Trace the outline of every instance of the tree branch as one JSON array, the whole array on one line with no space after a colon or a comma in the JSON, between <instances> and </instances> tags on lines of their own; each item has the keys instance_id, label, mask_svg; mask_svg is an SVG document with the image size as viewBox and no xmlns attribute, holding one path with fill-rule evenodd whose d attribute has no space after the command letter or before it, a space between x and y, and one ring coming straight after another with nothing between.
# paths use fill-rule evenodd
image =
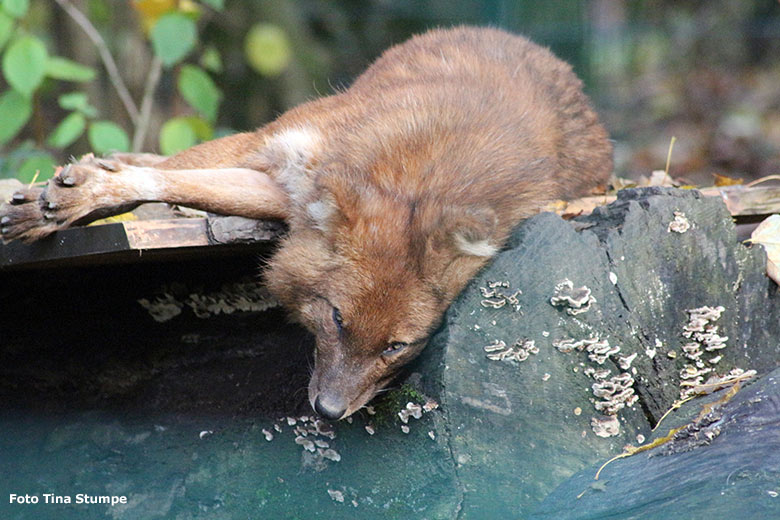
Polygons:
<instances>
[{"instance_id":1,"label":"tree branch","mask_svg":"<svg viewBox=\"0 0 780 520\"><path fill-rule=\"evenodd\" d=\"M133 100L120 74L116 64L103 38L94 26L85 15L78 10L69 0L55 0L60 6L84 31L97 48L102 61L111 81L119 96L133 124L137 126L139 122L140 114L137 106Z\"/></svg>"},{"instance_id":2,"label":"tree branch","mask_svg":"<svg viewBox=\"0 0 780 520\"><path fill-rule=\"evenodd\" d=\"M132 152L140 152L143 146L148 128L152 107L153 107L154 95L160 80L162 71L162 61L155 55L153 58L150 71L145 84L144 94L141 105L140 115L135 128L135 132L133 137Z\"/></svg>"}]
</instances>

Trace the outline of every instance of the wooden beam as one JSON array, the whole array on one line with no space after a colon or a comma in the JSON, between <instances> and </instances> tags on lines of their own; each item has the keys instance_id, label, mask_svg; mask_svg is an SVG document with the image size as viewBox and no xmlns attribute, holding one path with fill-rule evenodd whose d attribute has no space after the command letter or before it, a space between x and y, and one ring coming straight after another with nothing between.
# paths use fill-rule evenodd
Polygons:
<instances>
[{"instance_id":1,"label":"wooden beam","mask_svg":"<svg viewBox=\"0 0 780 520\"><path fill-rule=\"evenodd\" d=\"M84 227L76 227L59 231L44 239L28 244L15 241L4 244L0 242L0 271L27 268L125 262L166 257L182 258L216 254L240 250L250 252L262 250L281 235L282 227L273 221L249 221L245 219L226 220L222 217L215 217L221 231L215 239L212 230L213 223L210 218L189 218L123 221ZM232 235L225 232L225 226L234 231ZM225 239L226 233L231 239Z\"/></svg>"},{"instance_id":2,"label":"wooden beam","mask_svg":"<svg viewBox=\"0 0 780 520\"><path fill-rule=\"evenodd\" d=\"M780 186L771 186L767 187L757 186L750 187L742 185L703 188L698 190L706 196L719 197L723 200L732 216L737 217L744 217L780 213ZM557 201L548 205L545 209L562 215L570 215L574 216L591 213L596 207L608 204L615 201L617 197L613 194L585 197L569 201Z\"/></svg>"}]
</instances>

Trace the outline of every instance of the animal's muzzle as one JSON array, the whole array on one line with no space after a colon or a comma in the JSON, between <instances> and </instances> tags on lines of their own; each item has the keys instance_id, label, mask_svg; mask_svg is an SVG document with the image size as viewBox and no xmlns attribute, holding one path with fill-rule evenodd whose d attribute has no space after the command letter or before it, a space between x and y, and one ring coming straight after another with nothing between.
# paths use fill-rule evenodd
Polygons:
<instances>
[{"instance_id":1,"label":"animal's muzzle","mask_svg":"<svg viewBox=\"0 0 780 520\"><path fill-rule=\"evenodd\" d=\"M348 404L340 398L326 393L320 393L316 398L314 402L314 410L321 416L330 420L338 420L342 418L346 412L348 407Z\"/></svg>"}]
</instances>

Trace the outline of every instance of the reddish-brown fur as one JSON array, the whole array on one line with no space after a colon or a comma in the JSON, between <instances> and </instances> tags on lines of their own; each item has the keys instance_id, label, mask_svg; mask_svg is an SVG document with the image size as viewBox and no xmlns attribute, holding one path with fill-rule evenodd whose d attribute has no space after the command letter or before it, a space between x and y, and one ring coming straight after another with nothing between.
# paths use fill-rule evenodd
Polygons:
<instances>
[{"instance_id":1,"label":"reddish-brown fur","mask_svg":"<svg viewBox=\"0 0 780 520\"><path fill-rule=\"evenodd\" d=\"M178 203L229 214L287 219L290 228L265 273L269 288L295 316L317 336L316 363L309 390L311 403L322 415L340 419L364 405L401 367L419 353L449 303L504 242L513 227L551 200L575 197L605 181L611 170L611 146L570 67L526 39L493 29L458 28L432 31L390 49L344 92L299 106L260 130L199 145L148 168L134 168L120 162L105 164L90 158L71 166L63 175L74 178L75 186L56 180L42 193L27 193L3 211L6 238L32 239L113 208L152 199ZM130 179L131 171L147 184ZM89 200L99 195L101 208Z\"/></svg>"}]
</instances>

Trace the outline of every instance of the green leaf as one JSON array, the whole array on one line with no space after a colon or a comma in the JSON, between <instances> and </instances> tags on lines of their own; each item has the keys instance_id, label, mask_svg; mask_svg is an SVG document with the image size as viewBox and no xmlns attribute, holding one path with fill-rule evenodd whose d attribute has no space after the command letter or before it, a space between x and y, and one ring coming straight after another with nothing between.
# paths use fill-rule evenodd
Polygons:
<instances>
[{"instance_id":1,"label":"green leaf","mask_svg":"<svg viewBox=\"0 0 780 520\"><path fill-rule=\"evenodd\" d=\"M186 118L173 118L165 123L161 129L159 141L161 151L163 155L171 155L195 145L197 141L196 133Z\"/></svg>"},{"instance_id":2,"label":"green leaf","mask_svg":"<svg viewBox=\"0 0 780 520\"><path fill-rule=\"evenodd\" d=\"M2 48L8 40L12 34L15 26L13 19L7 14L4 11L0 10L0 48Z\"/></svg>"},{"instance_id":3,"label":"green leaf","mask_svg":"<svg viewBox=\"0 0 780 520\"><path fill-rule=\"evenodd\" d=\"M82 92L73 92L59 96L58 101L61 108L71 111L77 111L88 117L97 117L97 109L89 104L87 94Z\"/></svg>"},{"instance_id":4,"label":"green leaf","mask_svg":"<svg viewBox=\"0 0 780 520\"><path fill-rule=\"evenodd\" d=\"M221 11L224 7L224 0L200 0L205 4L206 4L210 6L216 10L220 10Z\"/></svg>"},{"instance_id":5,"label":"green leaf","mask_svg":"<svg viewBox=\"0 0 780 520\"><path fill-rule=\"evenodd\" d=\"M73 92L69 93L63 94L58 97L58 103L60 107L66 110L82 110L89 105L87 93L82 92Z\"/></svg>"},{"instance_id":6,"label":"green leaf","mask_svg":"<svg viewBox=\"0 0 780 520\"><path fill-rule=\"evenodd\" d=\"M211 124L198 117L192 116L184 118L194 131L198 141L207 141L214 138L214 129Z\"/></svg>"},{"instance_id":7,"label":"green leaf","mask_svg":"<svg viewBox=\"0 0 780 520\"><path fill-rule=\"evenodd\" d=\"M34 156L24 161L20 166L16 173L16 178L25 183L31 183L33 180L40 181L46 180L52 177L56 166L54 159L50 154L43 154Z\"/></svg>"},{"instance_id":8,"label":"green leaf","mask_svg":"<svg viewBox=\"0 0 780 520\"><path fill-rule=\"evenodd\" d=\"M61 57L49 57L46 64L46 76L56 79L68 81L81 82L91 81L96 75L96 71L92 68Z\"/></svg>"},{"instance_id":9,"label":"green leaf","mask_svg":"<svg viewBox=\"0 0 780 520\"><path fill-rule=\"evenodd\" d=\"M222 60L218 50L214 46L209 46L204 51L199 62L203 68L214 73L220 73L223 69Z\"/></svg>"},{"instance_id":10,"label":"green leaf","mask_svg":"<svg viewBox=\"0 0 780 520\"><path fill-rule=\"evenodd\" d=\"M28 121L32 113L32 107L30 101L21 94L12 90L4 93L0 96L0 145L4 144L15 136Z\"/></svg>"},{"instance_id":11,"label":"green leaf","mask_svg":"<svg viewBox=\"0 0 780 520\"><path fill-rule=\"evenodd\" d=\"M39 39L31 36L24 36L13 43L5 52L2 63L3 74L8 82L14 89L28 97L36 90L44 78L48 54L44 45Z\"/></svg>"},{"instance_id":12,"label":"green leaf","mask_svg":"<svg viewBox=\"0 0 780 520\"><path fill-rule=\"evenodd\" d=\"M194 21L183 14L176 12L171 12L160 17L151 30L151 38L154 51L166 67L170 67L181 60L194 48L196 41L196 25Z\"/></svg>"},{"instance_id":13,"label":"green leaf","mask_svg":"<svg viewBox=\"0 0 780 520\"><path fill-rule=\"evenodd\" d=\"M216 118L217 110L222 96L220 91L208 74L198 67L193 65L184 65L181 69L178 82L178 89L183 98L207 120L213 122Z\"/></svg>"},{"instance_id":14,"label":"green leaf","mask_svg":"<svg viewBox=\"0 0 780 520\"><path fill-rule=\"evenodd\" d=\"M245 56L251 67L261 74L267 76L276 76L285 70L292 58L292 52L290 43L286 33L282 28L271 24L263 23L254 25L247 35L245 42Z\"/></svg>"},{"instance_id":15,"label":"green leaf","mask_svg":"<svg viewBox=\"0 0 780 520\"><path fill-rule=\"evenodd\" d=\"M4 11L15 18L21 18L26 14L29 7L29 0L2 0L2 7Z\"/></svg>"},{"instance_id":16,"label":"green leaf","mask_svg":"<svg viewBox=\"0 0 780 520\"><path fill-rule=\"evenodd\" d=\"M86 118L81 112L73 112L64 118L54 130L47 140L47 144L55 148L64 148L70 145L78 139L83 133L86 127Z\"/></svg>"},{"instance_id":17,"label":"green leaf","mask_svg":"<svg viewBox=\"0 0 780 520\"><path fill-rule=\"evenodd\" d=\"M120 127L114 123L109 121L98 121L90 123L88 131L88 138L90 145L94 151L99 154L104 154L115 151L122 152L126 152L130 150L130 141L126 132Z\"/></svg>"}]
</instances>

